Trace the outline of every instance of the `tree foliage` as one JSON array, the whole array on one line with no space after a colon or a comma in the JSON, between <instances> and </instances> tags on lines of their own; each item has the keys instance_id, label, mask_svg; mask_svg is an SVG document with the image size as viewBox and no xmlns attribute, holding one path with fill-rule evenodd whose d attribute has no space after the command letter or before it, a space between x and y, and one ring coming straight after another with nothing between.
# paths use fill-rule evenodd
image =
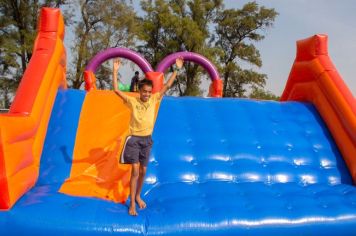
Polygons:
<instances>
[{"instance_id":1,"label":"tree foliage","mask_svg":"<svg viewBox=\"0 0 356 236\"><path fill-rule=\"evenodd\" d=\"M224 96L235 97L246 97L253 87L264 87L267 76L259 73L250 68L244 69L241 65L246 63L255 67L262 67L260 53L253 44L263 39L267 28L272 26L277 14L275 10L259 6L256 2L247 3L240 9L224 9L223 1L215 0L172 0L168 1L162 0L141 1L141 6L145 14L141 19L141 28L139 36L143 43L139 49L155 66L164 56L177 51L191 51L199 53L213 61L219 69L224 81L223 92ZM178 78L175 88L179 95L201 95L199 87L204 75L198 65L186 63L185 68L186 73Z\"/></svg>"},{"instance_id":2,"label":"tree foliage","mask_svg":"<svg viewBox=\"0 0 356 236\"><path fill-rule=\"evenodd\" d=\"M5 107L10 104L12 96L27 65L32 55L32 48L36 31L39 9L44 6L56 7L65 6L65 20L67 25L66 36L70 38L71 46L67 47L67 54L71 55L72 60L68 61L68 71L67 78L71 87L80 88L83 82L82 74L85 67L91 58L100 51L110 47L124 46L137 50L143 54L154 67L167 55L179 51L191 51L201 54L211 60L217 67L224 82L223 87L224 96L235 97L264 96L261 92L266 83L267 75L258 73L255 69L262 66L261 56L254 43L264 39L267 31L272 26L278 13L273 9L268 9L254 2L247 3L240 9L224 9L223 0L140 0L142 12L139 17L133 8L130 0L108 0L104 1L84 0L69 1L61 0L20 0L16 1L0 0L0 75L0 95ZM184 73L180 74L173 88L173 92L181 96L198 96L202 94L201 84L208 76L198 64L184 63ZM96 74L99 88L109 88L111 81L111 68L105 63Z\"/></svg>"},{"instance_id":3,"label":"tree foliage","mask_svg":"<svg viewBox=\"0 0 356 236\"><path fill-rule=\"evenodd\" d=\"M280 99L280 97L275 95L269 91L263 90L265 89L258 88L254 88L252 92L249 96L249 98L257 99L268 100L272 100L279 101Z\"/></svg>"},{"instance_id":4,"label":"tree foliage","mask_svg":"<svg viewBox=\"0 0 356 236\"><path fill-rule=\"evenodd\" d=\"M139 38L143 43L138 49L149 59L154 67L166 56L171 53L179 51L190 51L199 53L214 61L215 48L211 47L209 40L211 36L211 32L209 29L210 24L219 10L222 6L222 0L193 0L189 1L183 0L170 0L172 1L158 0L154 1L141 1L141 6L146 15L140 18L141 28L138 32ZM201 91L199 87L201 80L202 71L197 64L185 63L185 73L179 76L174 86L175 91L181 96L186 95L196 96L201 95Z\"/></svg>"},{"instance_id":5,"label":"tree foliage","mask_svg":"<svg viewBox=\"0 0 356 236\"><path fill-rule=\"evenodd\" d=\"M273 9L268 9L264 7L260 7L256 2L251 2L246 4L240 9L227 9L220 12L215 20L216 24L216 35L215 46L220 49L219 59L222 77L224 81L223 90L224 97L241 97L246 96L246 86L258 87L262 88L265 84L267 76L256 72L251 69L244 69L241 67L242 61L257 67L261 67L262 63L259 51L253 44L264 39L265 30L273 25L277 12Z\"/></svg>"},{"instance_id":6,"label":"tree foliage","mask_svg":"<svg viewBox=\"0 0 356 236\"><path fill-rule=\"evenodd\" d=\"M80 88L83 82L83 71L90 59L100 51L112 47L124 46L129 47L134 44L134 39L136 23L135 18L136 15L133 8L124 0L108 0L104 1L86 0L80 0L80 16L79 20L73 23L75 34L75 42L71 48L73 55L72 67L69 67L69 76L70 86L74 88ZM98 88L106 88L110 87L110 73L111 69L104 64L97 73L98 83ZM74 3L71 7L77 7Z\"/></svg>"}]
</instances>

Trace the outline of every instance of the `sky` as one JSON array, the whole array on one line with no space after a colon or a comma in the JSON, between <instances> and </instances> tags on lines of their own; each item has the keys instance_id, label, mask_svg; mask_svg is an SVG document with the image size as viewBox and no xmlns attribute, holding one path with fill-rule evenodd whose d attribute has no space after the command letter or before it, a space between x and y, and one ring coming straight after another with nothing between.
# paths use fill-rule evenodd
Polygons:
<instances>
[{"instance_id":1,"label":"sky","mask_svg":"<svg viewBox=\"0 0 356 236\"><path fill-rule=\"evenodd\" d=\"M268 30L264 40L256 44L260 52L263 64L260 72L267 74L269 79L267 83L266 88L277 95L282 93L295 57L296 51L296 41L300 39L304 39L316 34L328 34L329 55L336 68L352 92L356 97L356 0L257 0L256 2L260 5L275 9L279 14L276 19L273 27ZM243 0L224 0L225 8L240 8L249 1Z\"/></svg>"},{"instance_id":2,"label":"sky","mask_svg":"<svg viewBox=\"0 0 356 236\"><path fill-rule=\"evenodd\" d=\"M329 48L329 54L333 62L341 76L352 92L356 97L356 0L255 0L259 5L275 9L279 14L276 19L273 26L266 31L265 39L255 44L260 52L263 64L261 68L255 68L258 72L267 74L268 78L267 83L265 88L273 93L277 95L281 95L285 86L292 65L296 54L296 41L302 39L307 38L316 34L327 34L329 38L328 42ZM126 65L120 72L124 83L129 83L130 79L137 68ZM224 0L225 8L240 8L245 4L251 1L245 0ZM140 8L139 0L133 0L133 6L140 16L143 12ZM71 40L66 40L68 50L68 44ZM203 87L207 86L206 82Z\"/></svg>"}]
</instances>

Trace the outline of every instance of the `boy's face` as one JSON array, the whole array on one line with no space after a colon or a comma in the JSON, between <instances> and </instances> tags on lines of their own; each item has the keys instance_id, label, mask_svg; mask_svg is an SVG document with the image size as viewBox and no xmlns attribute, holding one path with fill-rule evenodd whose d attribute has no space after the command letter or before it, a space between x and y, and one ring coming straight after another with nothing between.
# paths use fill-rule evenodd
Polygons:
<instances>
[{"instance_id":1,"label":"boy's face","mask_svg":"<svg viewBox=\"0 0 356 236\"><path fill-rule=\"evenodd\" d=\"M147 102L151 96L152 92L152 87L148 85L143 85L143 86L139 91L140 96L140 100L144 102Z\"/></svg>"}]
</instances>

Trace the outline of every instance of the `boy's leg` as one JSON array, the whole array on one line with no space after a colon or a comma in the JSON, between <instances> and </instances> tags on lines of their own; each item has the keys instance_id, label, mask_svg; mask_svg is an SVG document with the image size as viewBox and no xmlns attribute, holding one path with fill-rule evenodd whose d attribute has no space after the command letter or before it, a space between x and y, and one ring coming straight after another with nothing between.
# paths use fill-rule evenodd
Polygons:
<instances>
[{"instance_id":1,"label":"boy's leg","mask_svg":"<svg viewBox=\"0 0 356 236\"><path fill-rule=\"evenodd\" d=\"M136 209L136 192L138 184L139 172L139 168L140 164L138 163L134 163L130 165L132 166L132 168L131 172L130 187L130 196L131 200L130 204L129 213L130 215L137 216L138 215Z\"/></svg>"},{"instance_id":2,"label":"boy's leg","mask_svg":"<svg viewBox=\"0 0 356 236\"><path fill-rule=\"evenodd\" d=\"M147 167L140 164L139 170L139 174L137 186L136 197L136 201L138 204L140 209L142 209L146 208L146 203L142 200L140 196L141 196L142 187L144 182L144 178L146 173Z\"/></svg>"},{"instance_id":3,"label":"boy's leg","mask_svg":"<svg viewBox=\"0 0 356 236\"><path fill-rule=\"evenodd\" d=\"M140 148L139 146L137 137L132 136L128 136L125 142L120 160L121 163L126 164L130 164L132 168L131 170L130 187L130 196L131 200L129 210L129 214L134 216L138 216L136 209L136 200L135 196L136 196L137 185L139 174L139 156Z\"/></svg>"},{"instance_id":4,"label":"boy's leg","mask_svg":"<svg viewBox=\"0 0 356 236\"><path fill-rule=\"evenodd\" d=\"M141 149L139 155L140 168L139 169L139 176L136 194L136 201L141 209L143 209L146 207L146 203L141 199L141 193L147 168L148 163L151 150L153 143L151 136L142 139L140 145L141 145Z\"/></svg>"}]
</instances>

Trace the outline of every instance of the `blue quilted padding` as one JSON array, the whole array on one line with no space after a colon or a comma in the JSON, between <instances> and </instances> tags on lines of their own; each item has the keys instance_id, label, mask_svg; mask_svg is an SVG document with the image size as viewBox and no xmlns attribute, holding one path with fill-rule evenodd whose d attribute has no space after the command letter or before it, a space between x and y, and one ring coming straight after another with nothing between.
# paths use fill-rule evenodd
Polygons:
<instances>
[{"instance_id":1,"label":"blue quilted padding","mask_svg":"<svg viewBox=\"0 0 356 236\"><path fill-rule=\"evenodd\" d=\"M38 185L29 192L9 212L0 212L0 235L16 234L55 235L91 235L110 234L135 235L356 235L356 191L344 162L327 129L312 105L293 102L285 103L230 99L177 98L165 97L162 103L153 136L154 143L143 194L149 208L139 211L139 217L132 217L127 214L127 206L97 199L73 197L57 193L58 188L71 171L68 166L71 156L76 127L79 117L78 112L81 108L82 94L72 91L59 93L49 127L41 163L41 172ZM67 118L59 119L55 111L60 111L70 117L73 122L69 126Z\"/></svg>"}]
</instances>

